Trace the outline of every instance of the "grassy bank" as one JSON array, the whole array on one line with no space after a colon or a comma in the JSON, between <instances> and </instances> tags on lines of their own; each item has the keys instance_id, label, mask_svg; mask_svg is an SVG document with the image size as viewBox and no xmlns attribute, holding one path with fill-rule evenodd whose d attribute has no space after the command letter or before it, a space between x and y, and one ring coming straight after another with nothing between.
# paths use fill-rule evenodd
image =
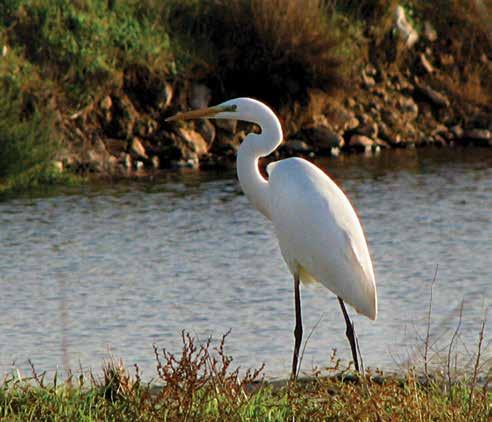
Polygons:
<instances>
[{"instance_id":1,"label":"grassy bank","mask_svg":"<svg viewBox=\"0 0 492 422\"><path fill-rule=\"evenodd\" d=\"M71 376L63 382L56 379L49 381L33 369L32 376L26 379L17 375L7 378L0 387L0 417L4 420L236 420L252 421L323 420L358 421L477 421L488 422L492 416L492 393L485 378L478 377L479 356L469 374L451 379L446 369L419 376L412 369L398 376L379 373L368 374L363 380L340 366L334 359L331 373L335 375L290 382L269 383L262 381L262 368L239 375L239 369L232 369L232 359L224 353L224 340L214 349L209 342L198 347L188 335L183 335L183 349L180 357L155 349L157 374L152 383L146 384L140 379L138 368L132 370L133 375L119 362L112 361L106 364L100 376L88 375Z\"/></svg>"},{"instance_id":2,"label":"grassy bank","mask_svg":"<svg viewBox=\"0 0 492 422\"><path fill-rule=\"evenodd\" d=\"M362 64L371 62L404 69L415 59L410 52L395 47L393 24L396 1L371 0L357 1L295 0L170 1L98 0L6 0L0 6L0 89L3 99L0 104L0 178L4 186L24 187L39 183L66 182L53 170L52 161L63 162L63 151L69 149L77 129L84 131L84 125L77 126L75 117L93 108L109 95L126 95L135 108L156 119L169 108L187 106L186 87L194 80L209 86L213 102L241 95L254 96L274 106L286 119L287 130L294 130L312 110L312 97L317 90L336 95L357 96L355 78ZM485 17L490 15L490 2L472 2L465 0L434 2L408 0L401 2L419 32L424 32L424 22L428 19L439 35L434 47L441 63L434 66L449 67L438 81L439 86L464 101L480 105L489 104L492 90L489 61L492 29ZM170 104L165 97L166 83L183 88ZM98 118L91 134L112 137ZM450 55L455 62L449 66Z\"/></svg>"}]
</instances>

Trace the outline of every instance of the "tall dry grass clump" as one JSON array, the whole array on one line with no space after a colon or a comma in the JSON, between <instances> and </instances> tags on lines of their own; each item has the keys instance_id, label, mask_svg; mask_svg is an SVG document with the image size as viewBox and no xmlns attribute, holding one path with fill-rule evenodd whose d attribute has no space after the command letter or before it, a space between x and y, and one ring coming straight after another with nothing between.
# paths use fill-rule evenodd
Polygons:
<instances>
[{"instance_id":1,"label":"tall dry grass clump","mask_svg":"<svg viewBox=\"0 0 492 422\"><path fill-rule=\"evenodd\" d=\"M193 71L205 79L215 92L223 93L224 97L245 95L257 97L278 108L290 99L307 99L309 90L316 87L331 92L342 86L344 79L340 71L340 60L336 53L337 40L329 28L325 4L323 0L233 0L229 1L207 0L200 2L189 0L171 5L168 18L172 33L186 42L187 37L195 42L195 50L207 51L207 56L204 60L201 72Z\"/></svg>"}]
</instances>

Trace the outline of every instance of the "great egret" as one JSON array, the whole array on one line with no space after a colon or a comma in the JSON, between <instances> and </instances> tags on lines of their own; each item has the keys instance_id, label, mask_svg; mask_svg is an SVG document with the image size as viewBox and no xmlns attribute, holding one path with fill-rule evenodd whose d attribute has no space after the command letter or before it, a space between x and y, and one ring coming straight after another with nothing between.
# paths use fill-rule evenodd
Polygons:
<instances>
[{"instance_id":1,"label":"great egret","mask_svg":"<svg viewBox=\"0 0 492 422\"><path fill-rule=\"evenodd\" d=\"M265 104L250 98L236 98L213 107L175 114L166 121L203 118L216 119L233 119L256 123L261 129L261 134L249 133L241 144L237 156L237 174L244 193L256 208L267 218L272 221L282 255L294 279L294 292L296 319L294 334L295 340L292 367L292 378L297 377L299 352L302 339L302 324L299 281L307 282L314 281L320 282L337 296L346 322L346 333L351 347L355 368L359 371L355 333L343 301L353 306L357 312L375 321L377 314L377 300L375 280L372 264L362 227L357 216L346 195L321 169L306 160L299 158L290 158L270 163L267 167L268 181L261 175L258 166L258 159L270 154L281 144L283 137L281 125L275 114Z\"/></svg>"}]
</instances>

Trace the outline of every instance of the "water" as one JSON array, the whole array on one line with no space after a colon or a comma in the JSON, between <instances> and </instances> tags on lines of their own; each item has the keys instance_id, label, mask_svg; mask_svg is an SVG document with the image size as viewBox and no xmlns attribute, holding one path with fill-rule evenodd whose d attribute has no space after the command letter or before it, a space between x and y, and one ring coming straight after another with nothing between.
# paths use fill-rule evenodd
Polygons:
<instances>
[{"instance_id":1,"label":"water","mask_svg":"<svg viewBox=\"0 0 492 422\"><path fill-rule=\"evenodd\" d=\"M243 368L266 364L266 376L285 376L289 373L293 343L293 297L291 277L282 261L270 223L253 209L241 192L233 173L189 173L166 175L158 181L127 182L84 187L6 199L0 205L0 376L15 366L27 373L29 358L39 370L99 369L110 352L129 366L137 362L147 379L156 376L152 344L174 351L180 350L180 333L183 328L203 340L211 334L217 339L231 328L226 349ZM351 198L363 221L374 262L379 296L379 317L375 323L356 315L355 324L366 366L390 369L419 357L425 332L431 282L438 264L437 280L433 291L432 340L448 341L458 322L460 302L465 301L458 346L472 353L478 338L480 321L491 302L492 214L492 150L471 149L394 151L371 157L351 156L321 163ZM333 347L340 358L350 358L342 316L335 297L322 286L306 287L301 290L306 337L314 329L304 354L303 369L327 365ZM485 353L491 353L491 321L486 329Z\"/></svg>"}]
</instances>

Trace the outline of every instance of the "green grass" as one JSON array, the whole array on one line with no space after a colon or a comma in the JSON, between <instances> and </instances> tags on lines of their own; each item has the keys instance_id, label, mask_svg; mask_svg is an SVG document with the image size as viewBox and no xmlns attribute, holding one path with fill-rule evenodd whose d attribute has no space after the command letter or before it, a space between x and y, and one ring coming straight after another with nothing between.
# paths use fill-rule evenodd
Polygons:
<instances>
[{"instance_id":1,"label":"green grass","mask_svg":"<svg viewBox=\"0 0 492 422\"><path fill-rule=\"evenodd\" d=\"M91 380L82 376L60 385L49 384L45 385L36 384L31 380L7 380L0 389L0 419L5 420L246 420L270 421L303 420L320 420L369 421L384 420L407 421L429 420L438 421L488 421L492 414L491 407L492 393L476 386L472 393L471 385L455 384L449 392L437 381L427 385L420 383L414 373L410 371L403 377L390 376L376 378L377 382L368 377L365 383L348 381L341 378L320 378L307 382L287 383L281 387L264 383L252 392L244 382L233 383L218 376L209 378L207 383L190 390L183 386L186 380L180 379L171 384L156 388L130 377L122 377L122 369L118 367L109 379Z\"/></svg>"}]
</instances>

